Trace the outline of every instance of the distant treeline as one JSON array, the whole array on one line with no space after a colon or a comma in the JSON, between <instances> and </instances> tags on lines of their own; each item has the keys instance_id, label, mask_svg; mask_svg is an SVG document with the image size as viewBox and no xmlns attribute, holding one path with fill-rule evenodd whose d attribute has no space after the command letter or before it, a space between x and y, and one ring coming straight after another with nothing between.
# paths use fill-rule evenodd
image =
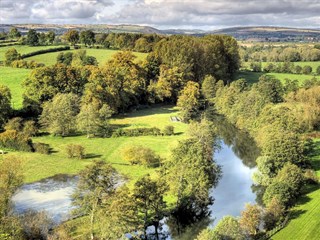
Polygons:
<instances>
[{"instance_id":1,"label":"distant treeline","mask_svg":"<svg viewBox=\"0 0 320 240\"><path fill-rule=\"evenodd\" d=\"M320 45L307 45L299 46L295 45L277 46L258 44L260 45L255 45L251 47L241 46L240 51L241 59L245 62L251 61L256 62L288 62L311 61L320 61Z\"/></svg>"}]
</instances>

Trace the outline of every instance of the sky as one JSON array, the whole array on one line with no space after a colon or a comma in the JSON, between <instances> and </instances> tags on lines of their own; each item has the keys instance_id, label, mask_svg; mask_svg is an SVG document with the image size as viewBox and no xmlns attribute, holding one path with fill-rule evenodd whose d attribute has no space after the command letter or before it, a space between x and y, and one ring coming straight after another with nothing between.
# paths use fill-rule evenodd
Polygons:
<instances>
[{"instance_id":1,"label":"sky","mask_svg":"<svg viewBox=\"0 0 320 240\"><path fill-rule=\"evenodd\" d=\"M171 28L182 29L197 29L210 30L229 27L242 26L280 26L293 27L320 28L320 0L0 0L0 24L28 23L45 23L68 24L134 24L151 26L161 29L167 29Z\"/></svg>"}]
</instances>

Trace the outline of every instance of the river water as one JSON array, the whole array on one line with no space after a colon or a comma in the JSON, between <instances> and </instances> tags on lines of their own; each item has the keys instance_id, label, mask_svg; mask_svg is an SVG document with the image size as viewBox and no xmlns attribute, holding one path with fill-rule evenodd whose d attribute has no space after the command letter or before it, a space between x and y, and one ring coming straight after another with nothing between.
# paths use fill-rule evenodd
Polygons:
<instances>
[{"instance_id":1,"label":"river water","mask_svg":"<svg viewBox=\"0 0 320 240\"><path fill-rule=\"evenodd\" d=\"M222 176L216 188L211 189L211 196L215 199L213 205L209 206L210 213L209 217L185 230L185 233L178 236L171 235L172 229L164 223L163 227L163 231L168 233L166 239L193 239L204 228L208 226L212 227L217 224L222 217L227 215L238 216L244 208L246 203L255 203L256 199L256 195L252 189L252 175L255 168L255 159L260 154L251 138L246 134L238 130L233 126L222 120L222 123L215 121L216 127L221 140L221 149L214 154L215 161L221 168L222 172ZM77 178L64 175L59 175L54 177L46 179L42 181L23 185L12 199L17 213L22 213L30 209L36 211L40 211L45 210L52 219L56 223L66 220L70 217L70 213L72 209L71 198L77 183Z\"/></svg>"}]
</instances>

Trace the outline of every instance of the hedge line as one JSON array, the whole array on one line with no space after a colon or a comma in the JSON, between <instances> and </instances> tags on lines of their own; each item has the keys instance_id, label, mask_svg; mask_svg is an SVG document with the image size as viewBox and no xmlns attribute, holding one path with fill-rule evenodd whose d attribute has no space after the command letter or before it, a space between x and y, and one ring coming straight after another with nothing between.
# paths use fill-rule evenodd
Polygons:
<instances>
[{"instance_id":1,"label":"hedge line","mask_svg":"<svg viewBox=\"0 0 320 240\"><path fill-rule=\"evenodd\" d=\"M143 128L125 129L117 129L114 133L113 131L112 137L118 137L125 136L129 137L142 136L151 136L149 135L156 136L161 135L161 130L158 128L154 127L152 128Z\"/></svg>"},{"instance_id":2,"label":"hedge line","mask_svg":"<svg viewBox=\"0 0 320 240\"><path fill-rule=\"evenodd\" d=\"M8 43L0 43L0 47L14 46L17 45L23 45L21 43L15 42L12 42Z\"/></svg>"},{"instance_id":3,"label":"hedge line","mask_svg":"<svg viewBox=\"0 0 320 240\"><path fill-rule=\"evenodd\" d=\"M70 46L62 46L64 47L59 47L55 48L45 49L32 52L26 54L22 54L21 57L22 59L37 55L53 52L57 52L61 51L70 50Z\"/></svg>"}]
</instances>

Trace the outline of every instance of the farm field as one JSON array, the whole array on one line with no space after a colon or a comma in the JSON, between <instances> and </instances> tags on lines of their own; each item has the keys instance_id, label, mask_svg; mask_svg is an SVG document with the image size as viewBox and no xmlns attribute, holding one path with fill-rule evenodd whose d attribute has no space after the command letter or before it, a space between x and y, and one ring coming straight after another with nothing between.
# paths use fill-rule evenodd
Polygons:
<instances>
[{"instance_id":1,"label":"farm field","mask_svg":"<svg viewBox=\"0 0 320 240\"><path fill-rule=\"evenodd\" d=\"M291 239L302 240L308 240L319 239L320 233L320 223L319 219L320 207L320 190L319 185L309 189L309 193L308 193L300 198L297 204L293 209L292 218L288 225L282 230L272 237L273 240ZM320 138L315 141L317 147L312 158L312 162L317 172L318 177L320 177Z\"/></svg>"},{"instance_id":2,"label":"farm field","mask_svg":"<svg viewBox=\"0 0 320 240\"><path fill-rule=\"evenodd\" d=\"M20 109L22 106L22 100L23 102L22 95L24 90L22 88L21 84L23 80L27 77L32 70L26 69L15 68L7 67L0 66L0 84L9 87L10 91L11 91L12 101L12 107L15 109Z\"/></svg>"},{"instance_id":3,"label":"farm field","mask_svg":"<svg viewBox=\"0 0 320 240\"><path fill-rule=\"evenodd\" d=\"M11 48L15 48L20 54L24 54L40 50L45 49L56 48L59 46L33 46L19 45L16 45L12 46L0 47L0 61L4 61L5 59L5 54L7 50Z\"/></svg>"},{"instance_id":4,"label":"farm field","mask_svg":"<svg viewBox=\"0 0 320 240\"><path fill-rule=\"evenodd\" d=\"M108 138L87 138L86 136L60 137L55 137L51 135L33 138L33 142L41 142L49 144L53 152L49 155L45 155L37 153L13 152L8 154L19 155L23 162L25 177L25 182L32 182L58 174L76 174L94 160L102 159L112 164L114 168L134 182L139 177L149 173L154 173L156 169L136 165L132 166L121 158L121 149L125 146L134 144L138 144L152 149L163 158L169 157L170 151L179 141L184 138L187 125L180 122L171 122L170 116L177 116L177 110L171 107L158 107L154 108L141 110L131 114L110 120L112 124L125 127L157 127L161 129L167 125L171 125L175 127L175 136L152 136L130 137ZM67 144L80 144L85 147L87 158L82 160L74 159L69 159L64 151Z\"/></svg>"},{"instance_id":5,"label":"farm field","mask_svg":"<svg viewBox=\"0 0 320 240\"><path fill-rule=\"evenodd\" d=\"M92 56L96 58L100 66L104 65L115 53L119 51L120 50L100 49L93 49L87 48L89 49L85 49L88 56ZM60 52L55 52L53 53L48 53L40 55L33 56L28 58L25 58L25 60L33 60L39 63L43 63L46 65L54 65L56 62L57 57ZM135 52L134 54L137 56L137 60L144 60L147 55L148 54ZM67 51L62 51L65 52L74 52L78 50L69 50Z\"/></svg>"}]
</instances>

